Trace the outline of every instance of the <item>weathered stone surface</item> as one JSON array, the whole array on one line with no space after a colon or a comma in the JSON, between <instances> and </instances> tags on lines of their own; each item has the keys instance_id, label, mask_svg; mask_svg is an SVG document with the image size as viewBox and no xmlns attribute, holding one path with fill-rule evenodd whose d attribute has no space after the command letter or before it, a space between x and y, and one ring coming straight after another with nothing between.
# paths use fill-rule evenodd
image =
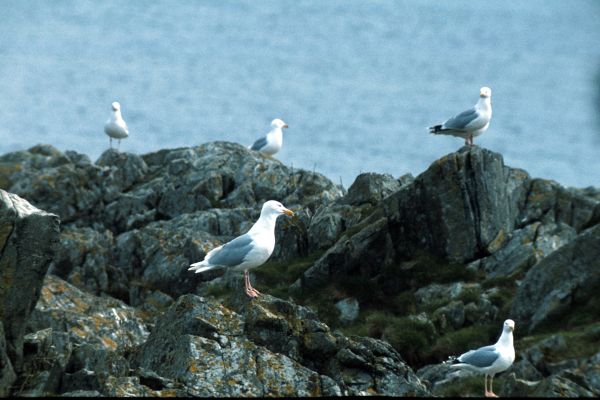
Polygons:
<instances>
[{"instance_id":1,"label":"weathered stone surface","mask_svg":"<svg viewBox=\"0 0 600 400\"><path fill-rule=\"evenodd\" d=\"M8 397L10 390L11 385L15 382L17 377L13 368L12 363L7 353L6 348L6 343L4 330L2 322L0 320L0 397Z\"/></svg>"},{"instance_id":2,"label":"weathered stone surface","mask_svg":"<svg viewBox=\"0 0 600 400\"><path fill-rule=\"evenodd\" d=\"M370 203L374 205L378 203L384 198L400 189L402 185L401 181L388 174L365 173L358 175L346 194L343 199L343 203L353 205L360 205L366 203ZM413 180L411 175L410 178L405 178L405 181Z\"/></svg>"},{"instance_id":3,"label":"weathered stone surface","mask_svg":"<svg viewBox=\"0 0 600 400\"><path fill-rule=\"evenodd\" d=\"M120 297L119 293L127 292L126 285L126 276L113 266L112 250L114 245L113 235L109 230L99 231L87 227L81 228L68 226L63 228L60 237L60 245L49 269L50 273L58 276L76 286L98 295L102 293L109 293L116 297Z\"/></svg>"},{"instance_id":4,"label":"weathered stone surface","mask_svg":"<svg viewBox=\"0 0 600 400\"><path fill-rule=\"evenodd\" d=\"M245 305L245 315L240 315L206 299L186 294L179 298L159 322L147 341L135 356L135 366L183 383L196 395L239 396L243 395L306 396L367 393L389 395L426 395L426 391L398 354L387 343L367 338L347 338L337 334L332 334L327 326L316 319L316 315L310 310L270 296L264 296ZM356 381L356 374L363 376L368 380Z\"/></svg>"},{"instance_id":5,"label":"weathered stone surface","mask_svg":"<svg viewBox=\"0 0 600 400\"><path fill-rule=\"evenodd\" d=\"M595 293L600 285L600 224L582 232L572 241L551 254L529 270L517 292L511 313L519 326L528 326L529 332L533 331L542 323L555 316L568 311L574 302L583 302Z\"/></svg>"},{"instance_id":6,"label":"weathered stone surface","mask_svg":"<svg viewBox=\"0 0 600 400\"><path fill-rule=\"evenodd\" d=\"M355 273L368 277L372 277L385 265L391 262L394 256L391 244L392 239L387 230L387 219L381 218L365 226L357 232L351 233L346 232L322 257L318 259L312 267L305 271L295 286L304 289L311 289L322 285L334 276Z\"/></svg>"},{"instance_id":7,"label":"weathered stone surface","mask_svg":"<svg viewBox=\"0 0 600 400\"><path fill-rule=\"evenodd\" d=\"M121 192L128 189L134 184L143 180L144 176L148 173L148 168L142 157L129 153L122 153L115 149L109 149L102 153L96 163L97 166L112 167L116 184Z\"/></svg>"},{"instance_id":8,"label":"weathered stone surface","mask_svg":"<svg viewBox=\"0 0 600 400\"><path fill-rule=\"evenodd\" d=\"M45 212L34 207L24 199L0 189L0 320L3 324L6 343L6 351L15 370L19 371L22 363L22 352L26 323L39 297L44 276L54 255L59 238L59 222L57 216Z\"/></svg>"},{"instance_id":9,"label":"weathered stone surface","mask_svg":"<svg viewBox=\"0 0 600 400\"><path fill-rule=\"evenodd\" d=\"M319 375L307 369L285 356L278 355L256 345L242 336L244 323L238 315L222 307L195 296L185 295L180 298L160 321L136 357L136 364L141 368L152 371L161 376L182 382L197 396L240 396L244 395L261 396L267 395L284 396L298 395L302 396L319 395L321 391Z\"/></svg>"},{"instance_id":10,"label":"weathered stone surface","mask_svg":"<svg viewBox=\"0 0 600 400\"><path fill-rule=\"evenodd\" d=\"M600 222L600 200L577 190L564 188L557 183L553 181L541 179L533 179L529 187L526 200L519 217L519 221L521 225L529 224L534 221L540 221L544 223L563 223L568 225L579 231L599 222Z\"/></svg>"},{"instance_id":11,"label":"weathered stone surface","mask_svg":"<svg viewBox=\"0 0 600 400\"><path fill-rule=\"evenodd\" d=\"M94 164L84 155L43 145L0 156L0 186L26 195L31 203L59 213L63 220L60 248L48 272L43 294L27 325L22 366L11 378L9 365L14 366L8 343L0 348L0 390L9 395L196 396L422 395L452 393L468 375L446 374L433 364L425 375L429 391L393 347L382 340L344 335L331 326L387 338L398 348L409 353L412 334L427 332L429 347L405 355L415 366L434 361L471 338L483 339L489 326L510 316L521 326L538 317L539 309L551 310L538 325L582 304L594 313L595 292L600 286L592 258L597 257L595 228L600 219L600 198L596 189L570 189L505 166L500 155L475 146L465 147L437 161L416 179L409 175L397 179L385 174L361 174L347 192L319 174L293 169L234 143L216 142L195 147L163 150L141 156L109 150ZM304 257L319 258L303 274L288 293L324 311L331 327L323 324L312 309L266 295L251 301L241 294L222 295L226 288L240 289L241 277L218 270L196 275L186 269L211 249L248 230L258 216L262 202L273 197L295 211L294 218L279 218L276 228L276 247L271 257L286 270L278 289L305 266ZM560 356L571 351L573 331L521 349L522 334L517 336L517 360L508 374L495 379L502 395L597 393L597 359ZM335 302L353 296L352 310L360 310L360 318L336 318ZM227 296L227 307L189 293ZM534 290L540 298L512 299L513 291ZM0 225L0 252L13 231ZM512 315L525 304L528 321ZM362 279L372 295L356 290ZM580 341L598 344L592 332Z\"/></svg>"},{"instance_id":12,"label":"weathered stone surface","mask_svg":"<svg viewBox=\"0 0 600 400\"><path fill-rule=\"evenodd\" d=\"M435 162L411 184L405 186L382 202L386 214L389 220L389 230L393 238L397 252L408 256L417 248L421 248L448 259L460 262L471 260L490 253L489 246L514 229L520 210L526 198L529 176L524 171L510 168L505 166L501 155L475 146L464 146L458 152L449 154Z\"/></svg>"},{"instance_id":13,"label":"weathered stone surface","mask_svg":"<svg viewBox=\"0 0 600 400\"><path fill-rule=\"evenodd\" d=\"M349 323L357 319L359 315L360 308L358 300L355 298L346 298L338 301L335 305L339 312L339 318L340 322L345 323Z\"/></svg>"},{"instance_id":14,"label":"weathered stone surface","mask_svg":"<svg viewBox=\"0 0 600 400\"><path fill-rule=\"evenodd\" d=\"M28 322L28 331L35 332L49 328L57 332L66 332L74 345L90 344L95 347L112 351L135 347L144 342L148 336L148 332L142 319L137 315L137 311L118 300L110 298L100 298L82 291L53 275L48 275L45 279L40 298Z\"/></svg>"}]
</instances>

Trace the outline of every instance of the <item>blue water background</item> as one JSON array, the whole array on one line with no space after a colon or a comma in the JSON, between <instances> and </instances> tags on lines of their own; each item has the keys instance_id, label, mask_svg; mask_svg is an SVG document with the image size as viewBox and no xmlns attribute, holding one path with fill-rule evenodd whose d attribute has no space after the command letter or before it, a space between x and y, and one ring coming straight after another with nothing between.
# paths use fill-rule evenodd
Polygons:
<instances>
[{"instance_id":1,"label":"blue water background","mask_svg":"<svg viewBox=\"0 0 600 400\"><path fill-rule=\"evenodd\" d=\"M228 140L248 145L267 132L271 119L280 117L291 126L284 133L284 148L275 156L285 164L316 171L347 187L360 172L380 172L399 176L408 172L418 175L436 159L463 146L463 139L428 135L426 128L476 104L480 86L492 87L494 112L489 131L474 140L476 144L502 154L507 165L525 169L535 177L554 179L567 186L600 186L600 0L415 1L362 1L340 0L314 1L62 1L0 1L0 154L28 148L38 143L51 143L62 151L71 149L88 154L93 161L109 146L103 127L113 101L119 101L131 135L121 143L121 150L142 154L159 149L198 145L213 140Z\"/></svg>"}]
</instances>

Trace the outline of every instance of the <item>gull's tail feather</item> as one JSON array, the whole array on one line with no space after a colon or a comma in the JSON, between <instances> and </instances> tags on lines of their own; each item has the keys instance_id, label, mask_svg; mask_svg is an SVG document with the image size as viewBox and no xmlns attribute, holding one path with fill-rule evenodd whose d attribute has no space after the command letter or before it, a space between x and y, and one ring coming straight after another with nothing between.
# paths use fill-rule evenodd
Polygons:
<instances>
[{"instance_id":1,"label":"gull's tail feather","mask_svg":"<svg viewBox=\"0 0 600 400\"><path fill-rule=\"evenodd\" d=\"M429 129L429 133L435 134L439 134L443 133L443 125L441 124L439 125L435 125L431 127L427 128Z\"/></svg>"},{"instance_id":2,"label":"gull's tail feather","mask_svg":"<svg viewBox=\"0 0 600 400\"><path fill-rule=\"evenodd\" d=\"M213 265L209 265L205 260L203 261L191 264L189 269L187 270L195 271L195 273L200 273L215 268L215 266Z\"/></svg>"}]
</instances>

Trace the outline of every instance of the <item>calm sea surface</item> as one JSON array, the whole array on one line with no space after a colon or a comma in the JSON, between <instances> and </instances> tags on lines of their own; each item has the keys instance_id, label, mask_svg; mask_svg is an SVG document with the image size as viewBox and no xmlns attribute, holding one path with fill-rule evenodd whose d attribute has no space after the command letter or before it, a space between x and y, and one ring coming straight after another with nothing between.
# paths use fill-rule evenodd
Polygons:
<instances>
[{"instance_id":1,"label":"calm sea surface","mask_svg":"<svg viewBox=\"0 0 600 400\"><path fill-rule=\"evenodd\" d=\"M248 145L268 131L270 120L280 117L291 126L284 133L284 148L275 157L288 165L318 171L347 188L360 172L390 173L396 177L409 172L416 176L438 158L463 146L463 139L428 135L426 128L476 104L481 85L492 87L493 117L489 130L474 143L502 154L507 165L525 169L535 177L551 178L567 186L600 186L600 0L425 1L256 1L164 1L1 1L0 10L0 154L28 148L38 143L50 143L63 151L72 149L88 154L93 162L109 145L103 127L113 101L119 101L131 135L121 143L121 150L141 154L160 149L199 145L208 141L227 140Z\"/></svg>"}]
</instances>

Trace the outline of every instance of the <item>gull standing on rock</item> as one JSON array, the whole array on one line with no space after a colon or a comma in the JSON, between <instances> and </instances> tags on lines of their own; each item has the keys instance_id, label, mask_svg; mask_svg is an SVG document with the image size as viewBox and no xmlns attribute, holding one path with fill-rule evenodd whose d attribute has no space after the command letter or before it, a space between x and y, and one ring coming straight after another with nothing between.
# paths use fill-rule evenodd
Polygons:
<instances>
[{"instance_id":1,"label":"gull standing on rock","mask_svg":"<svg viewBox=\"0 0 600 400\"><path fill-rule=\"evenodd\" d=\"M251 286L248 270L259 266L266 262L272 253L275 245L275 236L274 231L277 217L283 214L290 216L295 215L292 211L286 208L278 201L270 200L263 204L259 218L248 232L223 245L215 248L208 252L203 261L191 264L189 269L198 273L220 267L244 271L245 291L248 296L256 297L261 294Z\"/></svg>"},{"instance_id":2,"label":"gull standing on rock","mask_svg":"<svg viewBox=\"0 0 600 400\"><path fill-rule=\"evenodd\" d=\"M288 128L288 126L285 122L280 119L274 119L271 123L271 129L266 135L266 136L255 141L253 145L248 147L252 150L255 150L267 155L271 156L279 151L282 147L283 133L282 128Z\"/></svg>"},{"instance_id":3,"label":"gull standing on rock","mask_svg":"<svg viewBox=\"0 0 600 400\"><path fill-rule=\"evenodd\" d=\"M445 134L465 138L465 145L473 145L473 138L482 134L488 129L492 116L491 93L491 89L483 86L480 90L480 99L474 107L459 114L449 119L442 124L429 127L430 133L437 134Z\"/></svg>"},{"instance_id":4,"label":"gull standing on rock","mask_svg":"<svg viewBox=\"0 0 600 400\"><path fill-rule=\"evenodd\" d=\"M507 370L512 365L515 359L515 351L513 341L513 333L515 324L513 320L507 319L504 323L501 335L496 344L469 351L452 360L451 368L464 368L484 374L485 386L485 397L499 397L493 392L492 385L494 374ZM487 379L490 375L490 386L488 392Z\"/></svg>"},{"instance_id":5,"label":"gull standing on rock","mask_svg":"<svg viewBox=\"0 0 600 400\"><path fill-rule=\"evenodd\" d=\"M128 137L129 133L127 126L121 114L120 107L120 103L116 101L112 103L112 110L113 112L111 116L106 122L104 128L105 133L109 136L109 140L110 148L112 148L112 138L118 139L118 145L120 149L120 140Z\"/></svg>"}]
</instances>

